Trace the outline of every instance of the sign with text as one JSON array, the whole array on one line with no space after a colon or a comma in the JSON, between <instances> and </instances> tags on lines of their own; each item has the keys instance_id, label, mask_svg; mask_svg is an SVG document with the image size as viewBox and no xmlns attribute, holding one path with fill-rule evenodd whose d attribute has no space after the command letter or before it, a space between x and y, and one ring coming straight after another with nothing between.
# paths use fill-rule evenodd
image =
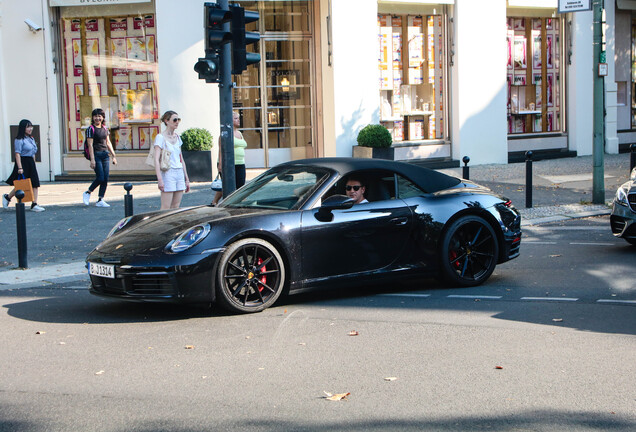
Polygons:
<instances>
[{"instance_id":1,"label":"sign with text","mask_svg":"<svg viewBox=\"0 0 636 432\"><path fill-rule=\"evenodd\" d=\"M87 6L110 5L115 5L133 3L142 3L149 2L152 0L49 0L49 4L51 7L62 6Z\"/></svg>"},{"instance_id":2,"label":"sign with text","mask_svg":"<svg viewBox=\"0 0 636 432\"><path fill-rule=\"evenodd\" d=\"M592 0L558 0L558 12L561 13L575 12L586 11L592 11Z\"/></svg>"}]
</instances>

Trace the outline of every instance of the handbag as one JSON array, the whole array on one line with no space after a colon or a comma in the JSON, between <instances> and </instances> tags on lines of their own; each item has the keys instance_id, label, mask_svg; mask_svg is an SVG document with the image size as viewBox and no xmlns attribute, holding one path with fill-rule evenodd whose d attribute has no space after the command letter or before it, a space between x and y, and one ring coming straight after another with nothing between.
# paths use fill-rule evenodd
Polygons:
<instances>
[{"instance_id":1,"label":"handbag","mask_svg":"<svg viewBox=\"0 0 636 432\"><path fill-rule=\"evenodd\" d=\"M222 180L219 174L217 174L216 178L212 181L211 188L214 192L222 191Z\"/></svg>"},{"instance_id":2,"label":"handbag","mask_svg":"<svg viewBox=\"0 0 636 432\"><path fill-rule=\"evenodd\" d=\"M30 178L25 178L24 174L20 174L16 180L14 180L13 185L16 191L21 189L24 193L24 197L21 202L33 202L33 190L31 180Z\"/></svg>"},{"instance_id":3,"label":"handbag","mask_svg":"<svg viewBox=\"0 0 636 432\"><path fill-rule=\"evenodd\" d=\"M170 169L170 161L171 151L166 148L161 149L160 162L160 168L162 171L166 171ZM154 167L155 165L154 154L155 156L155 145L151 145L151 147L145 162L148 165Z\"/></svg>"}]
</instances>

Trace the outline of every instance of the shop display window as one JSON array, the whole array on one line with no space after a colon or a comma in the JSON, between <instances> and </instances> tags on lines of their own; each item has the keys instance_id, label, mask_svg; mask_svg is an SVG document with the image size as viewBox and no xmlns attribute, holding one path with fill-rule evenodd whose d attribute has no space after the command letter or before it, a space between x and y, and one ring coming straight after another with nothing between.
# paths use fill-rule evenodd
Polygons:
<instances>
[{"instance_id":1,"label":"shop display window","mask_svg":"<svg viewBox=\"0 0 636 432\"><path fill-rule=\"evenodd\" d=\"M508 17L507 22L507 82L508 134L514 134L562 131L561 106L562 79L561 46L561 21L557 18Z\"/></svg>"},{"instance_id":2,"label":"shop display window","mask_svg":"<svg viewBox=\"0 0 636 432\"><path fill-rule=\"evenodd\" d=\"M156 78L157 71L156 24L154 14L98 18L62 18L61 23L64 61L63 66L68 132L68 152L82 152L86 128L91 122L91 113L94 108L102 108L106 114L106 124L109 129L114 147L119 151L148 149L155 136L160 132L159 107Z\"/></svg>"},{"instance_id":3,"label":"shop display window","mask_svg":"<svg viewBox=\"0 0 636 432\"><path fill-rule=\"evenodd\" d=\"M631 63L631 103L631 124L632 128L636 128L636 20L632 20L632 36L631 43L632 41L631 50L632 54Z\"/></svg>"},{"instance_id":4,"label":"shop display window","mask_svg":"<svg viewBox=\"0 0 636 432\"><path fill-rule=\"evenodd\" d=\"M379 14L378 19L380 90L380 121L391 132L394 142L439 139L444 138L444 122L443 99L445 95L443 51L443 21L441 15L399 15Z\"/></svg>"}]
</instances>

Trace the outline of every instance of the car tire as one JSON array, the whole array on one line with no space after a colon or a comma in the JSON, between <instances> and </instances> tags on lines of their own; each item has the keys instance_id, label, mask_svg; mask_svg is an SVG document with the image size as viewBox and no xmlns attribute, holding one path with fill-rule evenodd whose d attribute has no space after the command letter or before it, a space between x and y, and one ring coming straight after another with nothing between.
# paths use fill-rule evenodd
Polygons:
<instances>
[{"instance_id":1,"label":"car tire","mask_svg":"<svg viewBox=\"0 0 636 432\"><path fill-rule=\"evenodd\" d=\"M453 286L467 287L479 285L488 279L494 270L498 260L499 246L495 232L488 222L479 216L467 215L459 218L453 222L443 234L441 246L441 265L442 275L446 282Z\"/></svg>"},{"instance_id":2,"label":"car tire","mask_svg":"<svg viewBox=\"0 0 636 432\"><path fill-rule=\"evenodd\" d=\"M286 274L284 263L280 254L272 244L264 240L256 238L246 238L233 243L223 252L218 265L216 290L218 302L226 309L232 312L245 313L259 312L271 306L280 296L284 288Z\"/></svg>"}]
</instances>

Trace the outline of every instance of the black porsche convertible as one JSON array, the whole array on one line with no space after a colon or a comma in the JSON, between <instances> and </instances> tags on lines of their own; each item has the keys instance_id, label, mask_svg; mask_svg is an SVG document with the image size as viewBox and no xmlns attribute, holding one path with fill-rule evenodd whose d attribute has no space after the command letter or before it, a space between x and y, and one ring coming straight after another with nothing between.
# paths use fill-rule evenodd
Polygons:
<instances>
[{"instance_id":1,"label":"black porsche convertible","mask_svg":"<svg viewBox=\"0 0 636 432\"><path fill-rule=\"evenodd\" d=\"M216 302L234 312L257 312L271 306L282 293L292 293L311 288L345 286L386 278L438 275L454 286L475 286L487 280L497 265L519 256L521 238L520 215L511 202L474 183L412 164L374 159L320 158L284 163L268 170L226 198L218 207L204 206L135 215L121 220L87 258L92 293L101 296L145 301ZM356 204L345 193L346 179L354 177L362 181L368 202Z\"/></svg>"}]
</instances>

